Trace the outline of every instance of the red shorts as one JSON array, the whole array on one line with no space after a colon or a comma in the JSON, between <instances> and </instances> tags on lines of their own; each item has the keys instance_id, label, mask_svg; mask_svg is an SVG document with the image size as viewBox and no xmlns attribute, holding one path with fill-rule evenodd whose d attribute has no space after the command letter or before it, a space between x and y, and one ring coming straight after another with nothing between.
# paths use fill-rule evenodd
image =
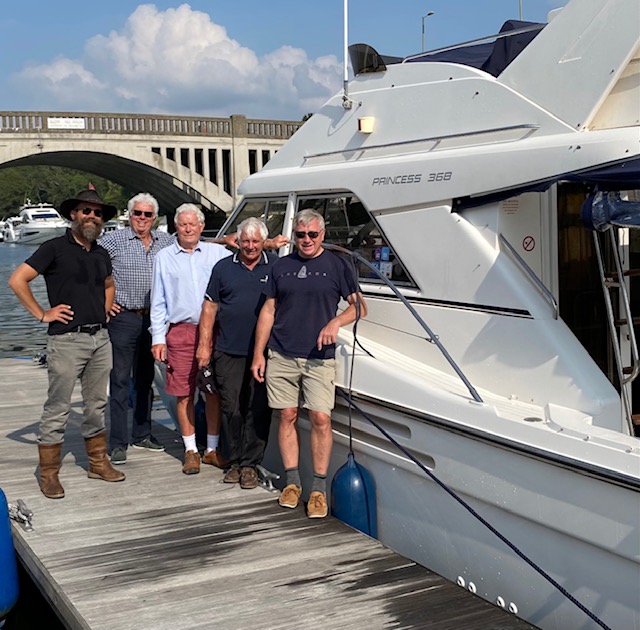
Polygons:
<instances>
[{"instance_id":1,"label":"red shorts","mask_svg":"<svg viewBox=\"0 0 640 630\"><path fill-rule=\"evenodd\" d=\"M166 336L167 354L167 363L165 392L170 395L181 396L191 396L195 393L198 368L196 357L196 352L199 336L198 325L189 323L171 324Z\"/></svg>"}]
</instances>

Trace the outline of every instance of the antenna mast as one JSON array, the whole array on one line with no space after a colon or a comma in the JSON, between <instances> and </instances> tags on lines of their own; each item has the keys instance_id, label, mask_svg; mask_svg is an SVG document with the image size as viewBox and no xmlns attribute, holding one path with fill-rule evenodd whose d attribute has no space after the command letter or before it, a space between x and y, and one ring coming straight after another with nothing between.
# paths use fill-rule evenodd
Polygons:
<instances>
[{"instance_id":1,"label":"antenna mast","mask_svg":"<svg viewBox=\"0 0 640 630\"><path fill-rule=\"evenodd\" d=\"M351 109L352 105L352 102L348 95L348 0L343 0L343 13L344 11L343 22L344 26L343 41L344 48L343 55L343 68L344 72L343 79L343 98L342 103L344 109Z\"/></svg>"}]
</instances>

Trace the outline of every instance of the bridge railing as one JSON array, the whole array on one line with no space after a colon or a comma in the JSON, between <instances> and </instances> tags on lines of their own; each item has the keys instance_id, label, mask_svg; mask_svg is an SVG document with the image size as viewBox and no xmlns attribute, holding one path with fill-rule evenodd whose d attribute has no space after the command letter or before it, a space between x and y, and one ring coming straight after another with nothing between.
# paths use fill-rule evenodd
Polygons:
<instances>
[{"instance_id":1,"label":"bridge railing","mask_svg":"<svg viewBox=\"0 0 640 630\"><path fill-rule=\"evenodd\" d=\"M0 132L22 132L87 133L188 136L241 137L284 140L292 136L302 125L302 121L295 121L248 119L241 115L234 115L228 118L215 118L161 115L61 112L24 112L10 111L0 113Z\"/></svg>"}]
</instances>

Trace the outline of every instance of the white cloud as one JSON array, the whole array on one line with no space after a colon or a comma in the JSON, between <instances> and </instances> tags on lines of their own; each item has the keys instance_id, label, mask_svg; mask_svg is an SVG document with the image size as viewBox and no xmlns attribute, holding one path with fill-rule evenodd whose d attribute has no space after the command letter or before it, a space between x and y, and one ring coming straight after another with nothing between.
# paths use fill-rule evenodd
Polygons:
<instances>
[{"instance_id":1,"label":"white cloud","mask_svg":"<svg viewBox=\"0 0 640 630\"><path fill-rule=\"evenodd\" d=\"M259 118L299 118L306 113L314 110L339 89L341 82L341 65L334 55L310 59L303 49L284 46L262 57L229 37L224 27L214 23L206 13L194 10L187 4L161 12L152 4L140 5L129 17L121 30L95 36L87 41L82 58L77 60L60 57L50 63L26 68L13 79L16 89L29 93L38 92L41 101L48 100L47 109L68 109L72 103L75 111L90 110L153 113L179 113L196 115L225 116L236 113Z\"/></svg>"}]
</instances>

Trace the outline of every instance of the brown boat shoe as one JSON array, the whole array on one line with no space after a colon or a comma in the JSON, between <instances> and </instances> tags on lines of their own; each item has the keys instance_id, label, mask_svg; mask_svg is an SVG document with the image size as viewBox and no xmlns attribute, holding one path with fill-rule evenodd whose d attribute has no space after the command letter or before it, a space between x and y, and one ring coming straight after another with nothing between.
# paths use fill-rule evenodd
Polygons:
<instances>
[{"instance_id":1,"label":"brown boat shoe","mask_svg":"<svg viewBox=\"0 0 640 630\"><path fill-rule=\"evenodd\" d=\"M323 518L327 516L328 512L328 507L325 493L317 491L311 492L307 506L307 514L308 518Z\"/></svg>"},{"instance_id":2,"label":"brown boat shoe","mask_svg":"<svg viewBox=\"0 0 640 630\"><path fill-rule=\"evenodd\" d=\"M222 455L218 450L212 450L205 453L202 458L202 463L210 465L223 469L227 467L228 462Z\"/></svg>"},{"instance_id":3,"label":"brown boat shoe","mask_svg":"<svg viewBox=\"0 0 640 630\"><path fill-rule=\"evenodd\" d=\"M300 496L302 492L302 488L294 484L288 484L283 490L278 500L280 506L290 508L292 509L298 506Z\"/></svg>"},{"instance_id":4,"label":"brown boat shoe","mask_svg":"<svg viewBox=\"0 0 640 630\"><path fill-rule=\"evenodd\" d=\"M253 489L257 487L258 483L258 477L256 469L250 466L246 466L241 468L240 475L240 487L243 489Z\"/></svg>"},{"instance_id":5,"label":"brown boat shoe","mask_svg":"<svg viewBox=\"0 0 640 630\"><path fill-rule=\"evenodd\" d=\"M188 475L197 474L200 472L200 457L199 453L195 451L190 450L185 452L184 460L184 464L182 470L183 473Z\"/></svg>"},{"instance_id":6,"label":"brown boat shoe","mask_svg":"<svg viewBox=\"0 0 640 630\"><path fill-rule=\"evenodd\" d=\"M241 475L240 470L237 465L235 465L230 467L223 478L223 483L231 484L235 484L240 482Z\"/></svg>"}]
</instances>

